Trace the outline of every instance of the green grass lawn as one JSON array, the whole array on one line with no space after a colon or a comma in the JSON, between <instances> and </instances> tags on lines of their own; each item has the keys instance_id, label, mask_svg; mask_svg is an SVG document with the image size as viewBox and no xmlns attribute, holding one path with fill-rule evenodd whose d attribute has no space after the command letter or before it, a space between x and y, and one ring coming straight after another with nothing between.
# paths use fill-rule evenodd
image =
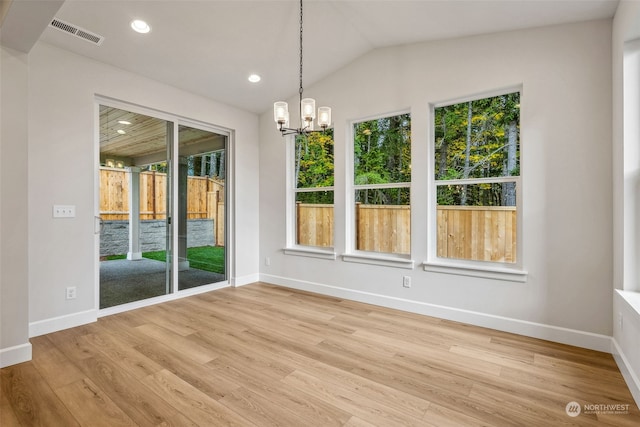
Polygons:
<instances>
[{"instance_id":1,"label":"green grass lawn","mask_svg":"<svg viewBox=\"0 0 640 427\"><path fill-rule=\"evenodd\" d=\"M201 247L187 248L187 258L191 268L198 269L223 274L225 273L225 251L224 247L215 246L205 246ZM152 252L143 252L142 255L145 258L166 262L166 251L154 251ZM107 260L126 259L126 255L114 255L105 257Z\"/></svg>"}]
</instances>

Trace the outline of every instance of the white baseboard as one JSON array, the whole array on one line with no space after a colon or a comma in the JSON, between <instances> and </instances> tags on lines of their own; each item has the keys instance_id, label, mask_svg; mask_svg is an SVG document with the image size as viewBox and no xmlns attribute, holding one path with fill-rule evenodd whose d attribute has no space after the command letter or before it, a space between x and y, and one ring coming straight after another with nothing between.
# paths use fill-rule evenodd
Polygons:
<instances>
[{"instance_id":1,"label":"white baseboard","mask_svg":"<svg viewBox=\"0 0 640 427\"><path fill-rule=\"evenodd\" d=\"M13 365L29 361L32 359L32 347L31 343L27 342L27 343L2 349L0 349L0 368L4 368Z\"/></svg>"},{"instance_id":2,"label":"white baseboard","mask_svg":"<svg viewBox=\"0 0 640 427\"><path fill-rule=\"evenodd\" d=\"M260 275L258 274L250 274L252 275L243 276L232 279L232 286L237 287L242 286L260 281Z\"/></svg>"},{"instance_id":3,"label":"white baseboard","mask_svg":"<svg viewBox=\"0 0 640 427\"><path fill-rule=\"evenodd\" d=\"M97 320L97 310L92 309L85 311L43 320L29 323L29 337L34 337L62 330L94 322Z\"/></svg>"},{"instance_id":4,"label":"white baseboard","mask_svg":"<svg viewBox=\"0 0 640 427\"><path fill-rule=\"evenodd\" d=\"M640 407L640 380L635 373L615 338L612 337L611 352L635 401L636 405Z\"/></svg>"},{"instance_id":5,"label":"white baseboard","mask_svg":"<svg viewBox=\"0 0 640 427\"><path fill-rule=\"evenodd\" d=\"M260 274L260 281L301 290L308 291L361 302L405 311L474 325L541 339L609 353L611 349L611 337L604 335L555 326L456 308L376 294L317 283L297 280L265 274Z\"/></svg>"}]
</instances>

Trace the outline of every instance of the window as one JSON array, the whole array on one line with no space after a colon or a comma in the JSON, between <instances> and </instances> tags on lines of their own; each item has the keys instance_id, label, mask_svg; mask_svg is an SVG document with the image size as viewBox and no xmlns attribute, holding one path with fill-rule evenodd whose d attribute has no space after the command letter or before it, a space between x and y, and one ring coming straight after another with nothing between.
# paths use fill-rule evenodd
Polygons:
<instances>
[{"instance_id":1,"label":"window","mask_svg":"<svg viewBox=\"0 0 640 427\"><path fill-rule=\"evenodd\" d=\"M411 162L411 118L409 113L354 123L353 128L354 169L353 182L355 207L354 211L355 231L355 250L364 251L408 255L411 249L410 208Z\"/></svg>"},{"instance_id":2,"label":"window","mask_svg":"<svg viewBox=\"0 0 640 427\"><path fill-rule=\"evenodd\" d=\"M442 258L501 263L513 266L518 260L519 235L517 231L521 219L519 186L520 182L520 147L519 136L520 114L520 92L515 92L502 95L436 107L434 113L434 170L436 215L434 235L437 257Z\"/></svg>"},{"instance_id":3,"label":"window","mask_svg":"<svg viewBox=\"0 0 640 427\"><path fill-rule=\"evenodd\" d=\"M334 182L333 131L329 130L322 133L318 132L296 137L294 143L294 171L293 176L295 199L295 245L325 248L333 247L334 197Z\"/></svg>"}]
</instances>

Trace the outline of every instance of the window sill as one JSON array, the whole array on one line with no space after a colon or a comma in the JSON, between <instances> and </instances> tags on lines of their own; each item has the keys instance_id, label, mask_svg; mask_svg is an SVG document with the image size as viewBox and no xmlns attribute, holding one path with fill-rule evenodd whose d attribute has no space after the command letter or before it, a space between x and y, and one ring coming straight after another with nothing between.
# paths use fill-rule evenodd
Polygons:
<instances>
[{"instance_id":1,"label":"window sill","mask_svg":"<svg viewBox=\"0 0 640 427\"><path fill-rule=\"evenodd\" d=\"M514 269L486 266L479 266L452 264L437 262L424 262L423 267L424 271L448 274L458 275L516 282L523 283L527 281L528 271Z\"/></svg>"},{"instance_id":2,"label":"window sill","mask_svg":"<svg viewBox=\"0 0 640 427\"><path fill-rule=\"evenodd\" d=\"M640 315L640 292L619 290L616 290L621 297Z\"/></svg>"},{"instance_id":3,"label":"window sill","mask_svg":"<svg viewBox=\"0 0 640 427\"><path fill-rule=\"evenodd\" d=\"M414 269L414 260L406 258L400 258L369 254L342 254L343 261L348 262L360 263L381 266L401 268L410 269Z\"/></svg>"},{"instance_id":4,"label":"window sill","mask_svg":"<svg viewBox=\"0 0 640 427\"><path fill-rule=\"evenodd\" d=\"M288 255L301 256L315 258L331 260L336 260L337 256L335 252L331 250L325 250L313 248L297 247L290 247L284 249L284 254Z\"/></svg>"}]
</instances>

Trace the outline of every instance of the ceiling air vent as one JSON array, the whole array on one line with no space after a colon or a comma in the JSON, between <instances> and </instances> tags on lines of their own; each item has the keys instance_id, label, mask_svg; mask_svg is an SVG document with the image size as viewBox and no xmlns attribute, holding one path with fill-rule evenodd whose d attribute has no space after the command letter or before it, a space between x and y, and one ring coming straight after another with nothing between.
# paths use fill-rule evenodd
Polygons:
<instances>
[{"instance_id":1,"label":"ceiling air vent","mask_svg":"<svg viewBox=\"0 0 640 427\"><path fill-rule=\"evenodd\" d=\"M56 29L74 36L96 45L100 46L104 40L104 37L87 30L75 25L64 21L54 17L49 26Z\"/></svg>"}]
</instances>

